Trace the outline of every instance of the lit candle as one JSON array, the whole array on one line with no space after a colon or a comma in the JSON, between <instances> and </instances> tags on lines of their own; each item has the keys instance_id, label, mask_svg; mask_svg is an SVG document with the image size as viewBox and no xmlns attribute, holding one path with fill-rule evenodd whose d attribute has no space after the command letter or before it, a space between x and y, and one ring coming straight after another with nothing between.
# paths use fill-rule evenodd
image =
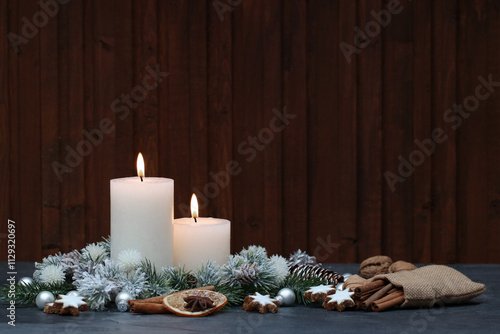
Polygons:
<instances>
[{"instance_id":1,"label":"lit candle","mask_svg":"<svg viewBox=\"0 0 500 334\"><path fill-rule=\"evenodd\" d=\"M174 257L176 265L184 265L187 270L195 270L205 263L209 260L214 261L219 265L225 263L230 252L230 221L223 219L198 217L198 201L194 193L191 199L191 207L192 217L188 218L174 219Z\"/></svg>"},{"instance_id":2,"label":"lit candle","mask_svg":"<svg viewBox=\"0 0 500 334\"><path fill-rule=\"evenodd\" d=\"M174 182L171 178L145 177L145 168L142 154L138 153L137 168L138 177L129 177L110 180L111 210L111 258L115 261L121 251L127 249L134 249L139 251L143 257L149 259L158 269L173 265L173 204Z\"/></svg>"}]
</instances>

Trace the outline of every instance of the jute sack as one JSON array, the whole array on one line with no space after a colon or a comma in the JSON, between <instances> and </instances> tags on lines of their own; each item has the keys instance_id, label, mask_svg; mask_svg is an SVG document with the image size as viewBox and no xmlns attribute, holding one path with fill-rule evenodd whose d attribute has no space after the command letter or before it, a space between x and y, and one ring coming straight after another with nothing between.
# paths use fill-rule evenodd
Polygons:
<instances>
[{"instance_id":1,"label":"jute sack","mask_svg":"<svg viewBox=\"0 0 500 334\"><path fill-rule=\"evenodd\" d=\"M403 288L405 300L401 307L431 307L435 304L457 304L464 303L469 300L482 294L486 288L484 284L476 283L472 281L467 277L453 268L442 265L430 265L409 271L404 271L388 274L378 275L367 281L384 279L389 281L395 286Z\"/></svg>"}]
</instances>

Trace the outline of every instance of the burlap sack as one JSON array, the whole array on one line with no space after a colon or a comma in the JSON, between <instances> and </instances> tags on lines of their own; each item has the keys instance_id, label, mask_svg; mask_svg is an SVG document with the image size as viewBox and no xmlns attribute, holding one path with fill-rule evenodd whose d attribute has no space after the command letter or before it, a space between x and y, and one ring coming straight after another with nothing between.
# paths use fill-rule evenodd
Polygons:
<instances>
[{"instance_id":1,"label":"burlap sack","mask_svg":"<svg viewBox=\"0 0 500 334\"><path fill-rule=\"evenodd\" d=\"M378 275L367 281L385 279L389 281L395 286L403 288L405 300L401 307L431 307L435 304L441 305L446 304L456 304L463 303L482 294L486 288L484 284L476 283L472 281L464 275L451 267L440 265L430 265L410 271L404 271L388 274Z\"/></svg>"}]
</instances>

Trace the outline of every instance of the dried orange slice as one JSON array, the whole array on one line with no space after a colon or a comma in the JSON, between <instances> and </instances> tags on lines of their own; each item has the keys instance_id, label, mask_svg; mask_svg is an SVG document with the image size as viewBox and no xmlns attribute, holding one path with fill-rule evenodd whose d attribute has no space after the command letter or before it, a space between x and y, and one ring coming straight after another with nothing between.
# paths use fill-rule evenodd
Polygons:
<instances>
[{"instance_id":1,"label":"dried orange slice","mask_svg":"<svg viewBox=\"0 0 500 334\"><path fill-rule=\"evenodd\" d=\"M208 315L217 311L224 307L228 301L225 295L214 291L194 289L194 290L181 291L167 296L163 299L164 306L170 311L180 316L191 317L199 317ZM202 300L210 299L211 302L209 307L203 310L192 311L190 308L186 308L188 304L185 299L189 300L189 297L198 297Z\"/></svg>"}]
</instances>

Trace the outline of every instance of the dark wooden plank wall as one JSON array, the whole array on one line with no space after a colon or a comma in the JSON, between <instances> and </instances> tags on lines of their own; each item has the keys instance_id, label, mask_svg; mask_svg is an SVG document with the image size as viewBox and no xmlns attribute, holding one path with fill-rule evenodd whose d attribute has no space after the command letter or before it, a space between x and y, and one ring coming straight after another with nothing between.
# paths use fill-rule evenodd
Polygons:
<instances>
[{"instance_id":1,"label":"dark wooden plank wall","mask_svg":"<svg viewBox=\"0 0 500 334\"><path fill-rule=\"evenodd\" d=\"M0 45L0 193L2 261L6 259L7 219L16 221L17 260L35 260L58 251L70 251L109 234L109 179L135 175L135 157L140 150L146 158L146 175L169 177L175 179L175 217L183 216L192 192L199 194L202 215L229 218L232 222L232 251L251 244L262 244L272 253L286 254L301 247L325 262L354 262L380 253L415 262L500 262L500 92L496 86L479 89L488 98L473 98L482 80L500 81L500 2L491 0L401 1L391 16L380 16L385 26L376 23L375 15L395 1L272 0L204 1L173 0L113 1L73 1L59 6L59 10L16 52L6 37ZM21 32L26 20L33 22L33 15L42 10L37 0L7 1L0 3L0 36ZM385 177L387 171L398 174L401 158L419 165L392 190ZM446 140L433 146L431 156L414 152L422 150L415 140L427 143L435 129L443 129ZM68 150L85 150L85 158L74 157L60 182L52 167L54 160L66 165ZM164 73L155 89L142 89L143 82L156 69ZM347 60L339 46L342 42L358 48ZM112 129L101 135L102 119L108 119ZM295 118L274 120L281 112ZM449 108L464 103L469 105L455 112ZM228 169L234 169L230 179L225 176Z\"/></svg>"}]
</instances>

